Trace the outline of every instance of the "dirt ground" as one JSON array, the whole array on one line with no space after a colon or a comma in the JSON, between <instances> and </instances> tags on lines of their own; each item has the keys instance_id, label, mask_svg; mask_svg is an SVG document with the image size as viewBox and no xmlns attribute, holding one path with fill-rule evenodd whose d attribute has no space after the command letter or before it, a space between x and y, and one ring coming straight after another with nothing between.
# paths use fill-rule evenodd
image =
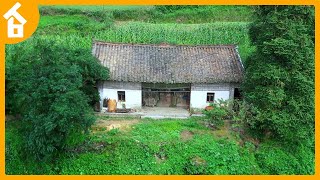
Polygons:
<instances>
[{"instance_id":1,"label":"dirt ground","mask_svg":"<svg viewBox=\"0 0 320 180\"><path fill-rule=\"evenodd\" d=\"M187 141L192 139L193 137L193 133L191 131L185 130L181 132L180 137L182 140L183 141Z\"/></svg>"},{"instance_id":2,"label":"dirt ground","mask_svg":"<svg viewBox=\"0 0 320 180\"><path fill-rule=\"evenodd\" d=\"M99 130L100 129L104 129L108 131L113 130L111 129L115 129L124 130L130 128L130 126L131 126L140 122L141 121L137 119L127 120L118 119L116 120L97 120L94 126L93 125L93 129Z\"/></svg>"}]
</instances>

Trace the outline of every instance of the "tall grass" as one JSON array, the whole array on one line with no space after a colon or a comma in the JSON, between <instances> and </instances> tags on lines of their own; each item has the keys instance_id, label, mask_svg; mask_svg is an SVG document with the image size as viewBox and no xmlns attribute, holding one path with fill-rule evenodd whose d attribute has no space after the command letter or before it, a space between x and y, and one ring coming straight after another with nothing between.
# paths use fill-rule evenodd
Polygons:
<instances>
[{"instance_id":1,"label":"tall grass","mask_svg":"<svg viewBox=\"0 0 320 180\"><path fill-rule=\"evenodd\" d=\"M254 50L250 43L248 35L248 28L249 22L247 22L252 7L242 6L200 6L193 8L180 9L164 13L150 6L142 6L138 8L128 8L124 7L92 6L89 9L81 6L67 6L49 7L45 6L41 8L42 14L40 22L35 36L40 37L53 39L72 48L73 47L79 46L91 49L92 39L110 42L133 43L152 44L165 43L177 45L206 45L229 44L234 44L239 46L239 51L242 58L245 61L250 53ZM140 21L118 21L115 17L117 12L120 19L125 17L143 19ZM142 14L148 11L153 12L155 16L152 23L147 22L150 14ZM198 21L204 21L210 23L196 23L190 24L188 20L193 21L192 17ZM180 15L186 19L178 23L175 22ZM221 22L210 22L216 20L220 18ZM137 14L125 14L129 11ZM237 19L240 22L229 22ZM162 23L166 21L171 23Z\"/></svg>"},{"instance_id":2,"label":"tall grass","mask_svg":"<svg viewBox=\"0 0 320 180\"><path fill-rule=\"evenodd\" d=\"M123 24L118 24L95 31L91 31L91 28L82 29L78 31L70 24L68 26L71 30L64 29L64 31L55 31L45 32L45 37L54 39L68 45L75 46L80 46L88 48L91 48L92 43L92 39L110 42L132 43L153 44L165 43L177 45L206 45L229 44L234 44L239 46L239 51L242 58L246 59L248 55L252 52L253 48L250 44L250 41L248 35L248 23L244 22L226 22L198 24L177 24L173 23L163 24L158 24L139 22L131 22ZM41 32L41 27L38 31Z\"/></svg>"},{"instance_id":3,"label":"tall grass","mask_svg":"<svg viewBox=\"0 0 320 180\"><path fill-rule=\"evenodd\" d=\"M253 9L252 6L211 6L208 5L204 6L188 6L188 8L178 8L172 11L163 11L163 6L41 6L40 9L41 15L71 15L78 14L94 16L94 17L99 18L106 15L108 16L112 16L114 20L119 21L139 21L157 23L199 23L216 22L220 21L225 22L248 22L252 20L252 13Z\"/></svg>"},{"instance_id":4,"label":"tall grass","mask_svg":"<svg viewBox=\"0 0 320 180\"><path fill-rule=\"evenodd\" d=\"M56 5L52 6L40 6L40 10L42 10L48 8L58 9L65 10L71 9L75 10L88 11L104 11L123 10L136 10L147 9L151 9L155 8L153 6L135 5Z\"/></svg>"},{"instance_id":5,"label":"tall grass","mask_svg":"<svg viewBox=\"0 0 320 180\"><path fill-rule=\"evenodd\" d=\"M106 31L98 32L95 36L96 38L108 41L122 42L143 43L160 43L165 42L173 44L218 44L236 44L245 43L248 41L247 34L247 23L218 23L196 24L158 24L135 22L130 22L125 25L115 26Z\"/></svg>"},{"instance_id":6,"label":"tall grass","mask_svg":"<svg viewBox=\"0 0 320 180\"><path fill-rule=\"evenodd\" d=\"M253 50L248 35L248 27L252 12L252 6L189 6L186 8L179 8L175 10L165 11L161 10L160 6L85 6L44 6L40 8L42 16L36 35L54 39L68 45L81 46L91 49L92 39L111 42L134 43L149 43L153 44L166 43L180 45L204 45L227 44L234 44L238 45L240 54L244 61Z\"/></svg>"},{"instance_id":7,"label":"tall grass","mask_svg":"<svg viewBox=\"0 0 320 180\"><path fill-rule=\"evenodd\" d=\"M252 20L253 6L215 6L203 5L201 6L189 6L186 8L182 8L177 10L171 11L165 11L163 15L156 17L155 21L166 22L175 22L192 23L196 23L219 22L249 22Z\"/></svg>"}]
</instances>

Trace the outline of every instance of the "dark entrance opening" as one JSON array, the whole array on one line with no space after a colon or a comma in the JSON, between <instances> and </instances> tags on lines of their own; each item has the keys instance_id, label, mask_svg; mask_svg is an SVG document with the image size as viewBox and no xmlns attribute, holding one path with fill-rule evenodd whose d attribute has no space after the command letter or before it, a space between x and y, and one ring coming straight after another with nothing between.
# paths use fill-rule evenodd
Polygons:
<instances>
[{"instance_id":1,"label":"dark entrance opening","mask_svg":"<svg viewBox=\"0 0 320 180\"><path fill-rule=\"evenodd\" d=\"M190 93L191 85L189 84L175 84L153 83L145 83L143 84L142 85L142 105L148 107L179 107L187 109L189 109L190 105Z\"/></svg>"},{"instance_id":2,"label":"dark entrance opening","mask_svg":"<svg viewBox=\"0 0 320 180\"><path fill-rule=\"evenodd\" d=\"M242 98L242 94L239 88L235 88L234 91L234 99L236 99L241 100Z\"/></svg>"}]
</instances>

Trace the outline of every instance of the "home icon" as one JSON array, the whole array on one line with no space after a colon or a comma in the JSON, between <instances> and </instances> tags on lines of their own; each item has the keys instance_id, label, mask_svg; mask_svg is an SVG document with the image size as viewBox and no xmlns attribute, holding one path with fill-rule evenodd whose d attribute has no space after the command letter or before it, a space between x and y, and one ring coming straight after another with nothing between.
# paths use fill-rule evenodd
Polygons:
<instances>
[{"instance_id":1,"label":"home icon","mask_svg":"<svg viewBox=\"0 0 320 180\"><path fill-rule=\"evenodd\" d=\"M21 5L18 1L3 17L8 20L7 27L8 25L8 37L11 38L23 38L24 34L24 23L25 25L27 21L16 11L21 7ZM16 24L14 23L15 19L20 23L18 24Z\"/></svg>"}]
</instances>

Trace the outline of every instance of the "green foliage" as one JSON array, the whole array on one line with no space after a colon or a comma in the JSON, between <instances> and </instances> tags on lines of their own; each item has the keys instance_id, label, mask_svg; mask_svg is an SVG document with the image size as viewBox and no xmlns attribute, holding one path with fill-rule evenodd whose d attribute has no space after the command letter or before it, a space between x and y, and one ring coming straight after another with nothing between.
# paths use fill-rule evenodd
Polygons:
<instances>
[{"instance_id":1,"label":"green foliage","mask_svg":"<svg viewBox=\"0 0 320 180\"><path fill-rule=\"evenodd\" d=\"M137 21L157 23L199 23L218 22L216 21L225 22L248 22L252 20L252 17L251 17L253 10L252 6L209 6L211 5L195 6L192 5L188 6L40 6L40 12L42 16L77 15L89 16L94 19L98 19L100 22L115 21Z\"/></svg>"},{"instance_id":2,"label":"green foliage","mask_svg":"<svg viewBox=\"0 0 320 180\"><path fill-rule=\"evenodd\" d=\"M184 169L186 174L193 175L197 175L206 174L206 170L207 166L205 161L198 157L193 157L195 158L192 158L188 161L186 162L185 167Z\"/></svg>"},{"instance_id":3,"label":"green foliage","mask_svg":"<svg viewBox=\"0 0 320 180\"><path fill-rule=\"evenodd\" d=\"M170 23L174 22L181 23L196 23L219 22L248 22L252 20L251 16L253 7L248 6L155 6L159 13L154 12L154 19L148 21L155 22L166 22Z\"/></svg>"},{"instance_id":4,"label":"green foliage","mask_svg":"<svg viewBox=\"0 0 320 180\"><path fill-rule=\"evenodd\" d=\"M57 6L41 6L40 9L40 14L43 16L55 15L58 16L62 15L64 16L68 15L69 16L75 15L78 16L88 17L100 22L100 23L105 22L111 21L112 17L112 15L110 12L106 12L99 10L99 8L93 6L93 8L90 8L90 6L73 6L74 8L65 7Z\"/></svg>"},{"instance_id":5,"label":"green foliage","mask_svg":"<svg viewBox=\"0 0 320 180\"><path fill-rule=\"evenodd\" d=\"M102 153L85 153L75 157L69 158L61 162L62 171L61 174L259 174L260 171L249 148L245 147L243 148L234 143L222 139L218 140L212 138L210 131L212 131L201 124L202 120L193 119L181 120L169 120L146 120L132 127L132 131L128 133L119 132L115 135L101 138L102 134L95 134L94 141L99 142L103 141L109 143ZM181 133L186 130L194 132L193 137L186 141L181 139Z\"/></svg>"},{"instance_id":6,"label":"green foliage","mask_svg":"<svg viewBox=\"0 0 320 180\"><path fill-rule=\"evenodd\" d=\"M10 109L14 114L20 114L24 123L23 132L23 144L25 147L24 151L29 155L38 159L50 159L66 149L70 145L77 143L69 139L74 134L81 134L85 133L94 121L94 116L92 115L88 104L98 99L90 99L86 93L91 94L88 90L87 86L93 86L97 80L107 78L107 71L92 56L90 52L82 49L77 49L67 48L53 41L42 39L33 39L31 45L27 46L21 45L14 46L12 50L9 48L6 54L6 101L8 101L6 109ZM74 142L69 145L68 142Z\"/></svg>"},{"instance_id":7,"label":"green foliage","mask_svg":"<svg viewBox=\"0 0 320 180\"><path fill-rule=\"evenodd\" d=\"M314 174L314 137L307 133L313 134L314 107L313 103L314 85L314 19L313 12L308 8L297 6L287 6L259 7L254 15L257 19L250 28L250 35L255 47L251 46L248 34L248 22L252 21L252 8L248 6L191 6L171 7L164 12L157 7L147 6L56 6L54 7L40 7L41 15L40 24L34 38L23 43L6 47L6 111L22 115L22 121L10 122L6 123L6 174L262 174ZM204 125L203 119L192 118L185 120L143 120L128 132L117 129L92 133L88 140L85 132L93 121L88 104L93 104L99 99L95 86L96 81L106 79L108 74L91 55L92 38L112 42L135 43L162 43L196 45L203 44L237 44L242 58L246 61L249 54L257 48L257 52L246 63L246 80L245 88L246 102L235 102L236 109L217 107L214 118L216 122L224 118L234 120L240 126L250 125L260 132L272 130L275 136L282 140L295 139L301 143L276 143L272 140L256 145L246 142L237 142L239 134L231 133L232 138L220 137ZM45 158L54 157L53 161L36 161L30 156L21 152L36 152L36 157ZM59 154L58 152L68 148L69 154ZM183 137L183 132L187 132L188 138ZM141 22L123 22L132 20Z\"/></svg>"},{"instance_id":8,"label":"green foliage","mask_svg":"<svg viewBox=\"0 0 320 180\"><path fill-rule=\"evenodd\" d=\"M200 7L196 5L195 6L189 5L158 5L160 6L155 6L156 10L166 13L175 11L183 9L183 10L188 9L196 9Z\"/></svg>"},{"instance_id":9,"label":"green foliage","mask_svg":"<svg viewBox=\"0 0 320 180\"><path fill-rule=\"evenodd\" d=\"M55 40L71 46L82 47L87 49L91 49L92 43L92 38L103 41L110 42L132 43L153 44L166 43L178 45L199 45L222 44L238 44L240 53L242 58L244 59L255 49L251 47L248 34L248 23L237 23L239 22L224 23L216 22L218 23L195 24L157 24L138 22L129 22L119 25L115 25L106 30L97 32L84 32L89 33L85 36L80 33L65 33L58 31L51 32L46 31L46 38ZM68 32L77 31L75 30L68 30ZM39 29L39 33L43 30ZM65 27L70 29L70 26Z\"/></svg>"},{"instance_id":10,"label":"green foliage","mask_svg":"<svg viewBox=\"0 0 320 180\"><path fill-rule=\"evenodd\" d=\"M9 175L33 174L56 174L55 169L53 165L47 162L34 161L34 159L23 153L25 149L24 145L23 131L24 125L21 121L13 120L15 121L6 122L6 131L5 136L6 140L5 141L6 145L5 154L5 173Z\"/></svg>"},{"instance_id":11,"label":"green foliage","mask_svg":"<svg viewBox=\"0 0 320 180\"><path fill-rule=\"evenodd\" d=\"M40 6L40 11L42 15L48 15L49 12L56 12L56 14L69 14L66 12L74 10L75 11L86 13L99 11L100 12L108 12L116 10L135 10L137 11L143 9L153 9L153 6L137 5L127 5L129 6L123 5L71 5L55 5L51 6Z\"/></svg>"},{"instance_id":12,"label":"green foliage","mask_svg":"<svg viewBox=\"0 0 320 180\"><path fill-rule=\"evenodd\" d=\"M250 36L257 49L255 53L246 61L246 80L244 86L245 100L257 107L260 112L260 120L253 119L251 122L253 128L271 131L276 138L290 142L299 143L314 136L314 35L314 7L304 6L261 6L256 9L256 19L250 28Z\"/></svg>"},{"instance_id":13,"label":"green foliage","mask_svg":"<svg viewBox=\"0 0 320 180\"><path fill-rule=\"evenodd\" d=\"M22 147L21 145L23 142L22 136L21 136L18 128L18 124L15 122L10 122L10 124L6 123L5 143L5 155L6 167L5 165L6 174L16 174L23 173L25 170L24 165L22 161L22 157L20 153L22 151Z\"/></svg>"},{"instance_id":14,"label":"green foliage","mask_svg":"<svg viewBox=\"0 0 320 180\"><path fill-rule=\"evenodd\" d=\"M15 149L20 147L18 144L23 140L19 134L19 129L15 128L22 122L11 123L6 130L7 146L7 163L6 170L7 174L147 174L230 174L314 174L314 149L310 148L314 142L311 142L307 145L299 145L294 148L285 144L272 141L260 144L258 149L253 144L246 142L241 146L236 141L224 138L219 138L212 135L212 130L204 126L203 119L192 118L184 120L175 120L171 119L157 120L142 120L142 122L133 126L130 131L122 131L117 129L109 131L99 131L92 134L88 144L89 150L85 150L80 152L74 152L66 156L60 156L58 160L54 165L46 162L41 163L32 161L25 162ZM187 139L182 138L182 133L188 131L191 136ZM83 147L87 145L82 145L78 147Z\"/></svg>"},{"instance_id":15,"label":"green foliage","mask_svg":"<svg viewBox=\"0 0 320 180\"><path fill-rule=\"evenodd\" d=\"M241 100L235 100L231 101L228 101L228 111L228 115L233 124L233 127L246 128L247 128L248 124L249 126L253 126L251 123L255 122L260 120L260 116L261 114L257 108L251 104L248 103L248 102ZM255 136L256 135L260 135L261 134L256 132Z\"/></svg>"},{"instance_id":16,"label":"green foliage","mask_svg":"<svg viewBox=\"0 0 320 180\"><path fill-rule=\"evenodd\" d=\"M228 110L228 103L223 101L220 101L216 103L211 103L209 106L213 108L209 110L204 110L203 113L209 118L209 122L210 122L212 126L216 127L221 126L223 125L223 121L226 120L227 120Z\"/></svg>"},{"instance_id":17,"label":"green foliage","mask_svg":"<svg viewBox=\"0 0 320 180\"><path fill-rule=\"evenodd\" d=\"M271 146L267 147L262 147L261 149L256 155L260 167L262 167L263 171L267 174L271 174L275 175L280 174L295 174L298 168L299 170L299 165L297 161L294 157L294 156L285 152L278 148L270 147Z\"/></svg>"},{"instance_id":18,"label":"green foliage","mask_svg":"<svg viewBox=\"0 0 320 180\"><path fill-rule=\"evenodd\" d=\"M36 34L41 35L46 35L51 34L55 34L66 35L74 33L78 34L80 36L84 36L92 34L94 32L102 31L108 29L112 24L113 23L110 19L106 19L102 22L99 21L84 15L62 15L60 16L41 16Z\"/></svg>"},{"instance_id":19,"label":"green foliage","mask_svg":"<svg viewBox=\"0 0 320 180\"><path fill-rule=\"evenodd\" d=\"M156 7L150 6L133 7L123 6L61 6L44 6L40 8L42 14L39 26L35 35L46 36L46 38L69 43L76 44L80 47L91 49L92 39L113 42L153 44L166 43L172 44L191 45L226 44L235 44L239 45L239 51L243 61L254 49L250 44L248 33L248 22L251 22L252 7L248 6L196 6L199 8L184 8L167 13L159 12Z\"/></svg>"},{"instance_id":20,"label":"green foliage","mask_svg":"<svg viewBox=\"0 0 320 180\"><path fill-rule=\"evenodd\" d=\"M293 148L296 150L293 150L291 146L287 147L286 146L282 147L275 143L270 143L270 142L262 145L257 152L255 156L259 165L265 174L314 174L314 152L308 148L304 145L299 145Z\"/></svg>"}]
</instances>

